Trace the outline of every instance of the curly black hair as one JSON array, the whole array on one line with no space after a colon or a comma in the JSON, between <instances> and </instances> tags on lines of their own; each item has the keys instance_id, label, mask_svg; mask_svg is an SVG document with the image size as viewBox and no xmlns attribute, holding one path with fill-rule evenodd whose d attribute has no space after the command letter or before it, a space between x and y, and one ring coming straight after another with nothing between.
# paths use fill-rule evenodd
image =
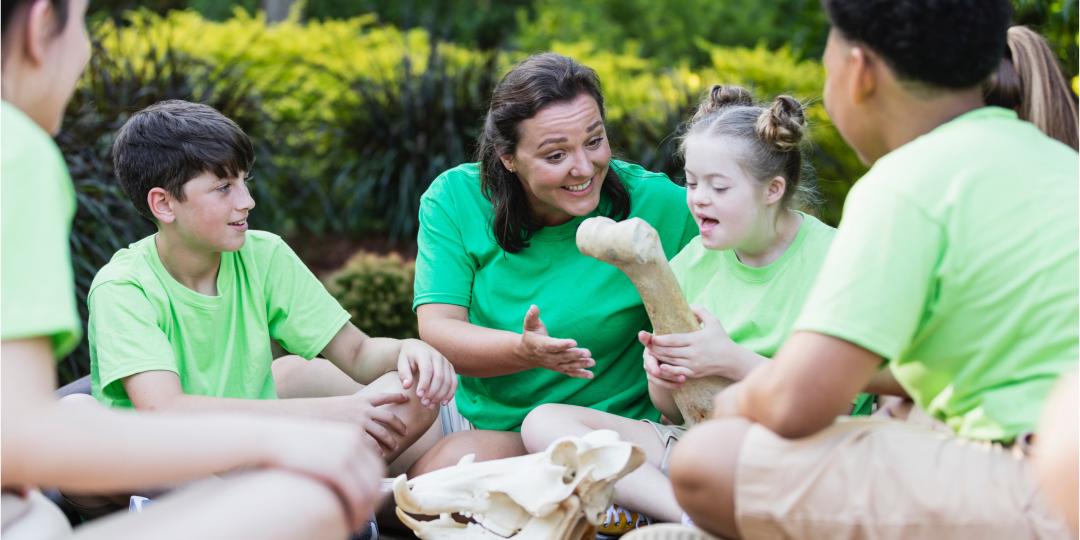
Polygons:
<instances>
[{"instance_id":1,"label":"curly black hair","mask_svg":"<svg viewBox=\"0 0 1080 540\"><path fill-rule=\"evenodd\" d=\"M834 28L846 38L865 45L881 56L901 80L946 89L962 89L981 85L997 67L1004 52L1012 10L1010 0L821 0Z\"/></svg>"}]
</instances>

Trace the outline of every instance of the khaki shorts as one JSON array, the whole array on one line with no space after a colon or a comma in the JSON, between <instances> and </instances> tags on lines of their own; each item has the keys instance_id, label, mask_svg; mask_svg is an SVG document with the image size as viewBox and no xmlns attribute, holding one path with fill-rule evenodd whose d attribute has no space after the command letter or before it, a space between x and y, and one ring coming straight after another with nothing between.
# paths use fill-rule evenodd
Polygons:
<instances>
[{"instance_id":1,"label":"khaki shorts","mask_svg":"<svg viewBox=\"0 0 1080 540\"><path fill-rule=\"evenodd\" d=\"M874 418L842 418L829 428L813 436L797 440L786 440L758 425L752 425L743 442L736 471L736 519L741 536L753 538L893 538L898 539L1071 538L1065 524L1051 515L1038 496L1022 448L962 439L950 433L909 422Z\"/></svg>"},{"instance_id":2,"label":"khaki shorts","mask_svg":"<svg viewBox=\"0 0 1080 540\"><path fill-rule=\"evenodd\" d=\"M660 423L645 419L641 421L646 423L653 427L664 448L661 460L658 467L666 477L668 474L670 455L675 444L687 430L686 427Z\"/></svg>"}]
</instances>

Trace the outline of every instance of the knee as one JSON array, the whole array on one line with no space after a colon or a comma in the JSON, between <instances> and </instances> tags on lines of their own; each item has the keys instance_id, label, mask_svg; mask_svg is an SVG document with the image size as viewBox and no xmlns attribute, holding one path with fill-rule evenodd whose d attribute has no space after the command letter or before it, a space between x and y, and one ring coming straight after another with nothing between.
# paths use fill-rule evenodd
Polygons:
<instances>
[{"instance_id":1,"label":"knee","mask_svg":"<svg viewBox=\"0 0 1080 540\"><path fill-rule=\"evenodd\" d=\"M278 512L280 516L294 515L298 523L292 524L311 531L334 532L334 536L343 537L347 532L346 513L342 502L328 485L305 476L284 471L270 470L251 473L239 487L250 494L250 499L256 500L260 497L267 497L271 500L259 501L263 509ZM376 501L361 501L349 510L363 512L365 516L373 513Z\"/></svg>"},{"instance_id":2,"label":"knee","mask_svg":"<svg viewBox=\"0 0 1080 540\"><path fill-rule=\"evenodd\" d=\"M743 439L750 423L741 419L728 419L708 422L699 425L687 432L673 449L670 463L669 476L679 502L692 501L705 493L707 499L712 499L714 490L732 491L735 468ZM689 505L683 504L690 513Z\"/></svg>"},{"instance_id":3,"label":"knee","mask_svg":"<svg viewBox=\"0 0 1080 540\"><path fill-rule=\"evenodd\" d=\"M70 394L60 398L59 403L66 407L96 407L101 406L94 397L88 394L76 393L74 394Z\"/></svg>"},{"instance_id":4,"label":"knee","mask_svg":"<svg viewBox=\"0 0 1080 540\"><path fill-rule=\"evenodd\" d=\"M544 404L534 408L523 420L521 431L522 440L529 453L543 451L558 434L554 428L567 416L567 406L558 404Z\"/></svg>"},{"instance_id":5,"label":"knee","mask_svg":"<svg viewBox=\"0 0 1080 540\"><path fill-rule=\"evenodd\" d=\"M279 394L282 394L281 388L289 388L290 380L295 377L297 372L301 370L307 366L310 362L299 356L293 355L289 355L276 358L271 365L271 371Z\"/></svg>"}]
</instances>

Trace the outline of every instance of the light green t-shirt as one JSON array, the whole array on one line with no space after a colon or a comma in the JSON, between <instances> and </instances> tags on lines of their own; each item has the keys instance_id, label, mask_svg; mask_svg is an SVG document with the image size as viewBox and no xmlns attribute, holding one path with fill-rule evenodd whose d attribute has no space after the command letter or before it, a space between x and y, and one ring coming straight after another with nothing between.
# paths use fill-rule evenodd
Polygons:
<instances>
[{"instance_id":1,"label":"light green t-shirt","mask_svg":"<svg viewBox=\"0 0 1080 540\"><path fill-rule=\"evenodd\" d=\"M50 336L55 357L62 358L75 347L81 335L81 325L77 310L70 254L70 230L76 207L75 192L63 157L51 137L20 110L3 100L0 109L0 138L4 142L0 158L0 203L2 207L2 227L0 231L0 287L0 339L7 340Z\"/></svg>"},{"instance_id":2,"label":"light green t-shirt","mask_svg":"<svg viewBox=\"0 0 1080 540\"><path fill-rule=\"evenodd\" d=\"M715 315L734 342L770 359L789 336L834 237L836 231L813 216L803 214L803 220L792 242L778 259L763 267L753 267L742 263L733 250L711 250L703 247L700 236L693 239L671 262L671 267L689 303L700 305ZM853 405L853 414L868 414L872 411L873 397L862 393Z\"/></svg>"},{"instance_id":3,"label":"light green t-shirt","mask_svg":"<svg viewBox=\"0 0 1080 540\"><path fill-rule=\"evenodd\" d=\"M1077 365L1080 322L1078 252L1078 154L1005 109L988 107L968 112L882 157L849 193L837 236L796 328L831 335L864 347L888 360L893 374L920 407L949 425L960 437L1007 442L1035 427L1040 410L1057 376Z\"/></svg>"},{"instance_id":4,"label":"light green t-shirt","mask_svg":"<svg viewBox=\"0 0 1080 540\"><path fill-rule=\"evenodd\" d=\"M153 234L117 252L95 277L88 298L90 317L88 329L93 395L102 403L116 407L132 407L121 380L135 374L155 370L176 372L186 394L233 398L270 399L277 397L271 372L271 339L278 341L288 352L310 359L320 353L350 317L278 235L250 230L240 251L223 253L217 279L218 296L206 296L178 283L161 264Z\"/></svg>"},{"instance_id":5,"label":"light green t-shirt","mask_svg":"<svg viewBox=\"0 0 1080 540\"><path fill-rule=\"evenodd\" d=\"M491 231L492 205L482 194L477 164L465 164L440 174L421 199L414 307L432 302L468 307L470 322L483 327L520 333L525 313L531 304L536 304L551 336L576 339L579 345L590 350L596 362L593 380L576 379L543 368L490 378L461 377L456 402L459 411L479 429L517 430L528 411L542 403L564 403L589 407L631 418L659 419L659 414L649 400L637 332L650 326L640 297L628 278L615 267L579 253L575 241L576 228L586 217L536 231L528 247L515 254L505 252L496 242ZM674 256L698 231L685 205L685 191L662 174L648 172L636 165L612 160L611 166L631 194L631 217L641 217L657 229L667 257ZM604 199L594 216L608 205Z\"/></svg>"},{"instance_id":6,"label":"light green t-shirt","mask_svg":"<svg viewBox=\"0 0 1080 540\"><path fill-rule=\"evenodd\" d=\"M763 356L771 358L788 337L832 241L835 230L814 217L804 214L803 221L787 250L776 260L764 267L754 267L741 263L733 250L709 250L702 245L700 236L696 237L671 262L672 269L689 303L703 306L718 318L733 341Z\"/></svg>"}]
</instances>

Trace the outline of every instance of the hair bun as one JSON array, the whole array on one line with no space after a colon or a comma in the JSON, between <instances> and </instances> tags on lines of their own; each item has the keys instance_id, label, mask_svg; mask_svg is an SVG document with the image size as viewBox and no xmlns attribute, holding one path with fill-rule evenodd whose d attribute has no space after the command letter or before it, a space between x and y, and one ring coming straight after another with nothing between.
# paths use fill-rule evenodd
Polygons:
<instances>
[{"instance_id":1,"label":"hair bun","mask_svg":"<svg viewBox=\"0 0 1080 540\"><path fill-rule=\"evenodd\" d=\"M751 106L754 104L752 95L749 91L741 87L735 86L713 85L710 90L708 95L701 101L692 121L696 121L723 108L731 106Z\"/></svg>"},{"instance_id":2,"label":"hair bun","mask_svg":"<svg viewBox=\"0 0 1080 540\"><path fill-rule=\"evenodd\" d=\"M765 109L758 118L755 128L762 141L780 151L785 152L797 150L802 140L805 126L805 113L802 104L791 96L782 95L777 97L769 108Z\"/></svg>"}]
</instances>

